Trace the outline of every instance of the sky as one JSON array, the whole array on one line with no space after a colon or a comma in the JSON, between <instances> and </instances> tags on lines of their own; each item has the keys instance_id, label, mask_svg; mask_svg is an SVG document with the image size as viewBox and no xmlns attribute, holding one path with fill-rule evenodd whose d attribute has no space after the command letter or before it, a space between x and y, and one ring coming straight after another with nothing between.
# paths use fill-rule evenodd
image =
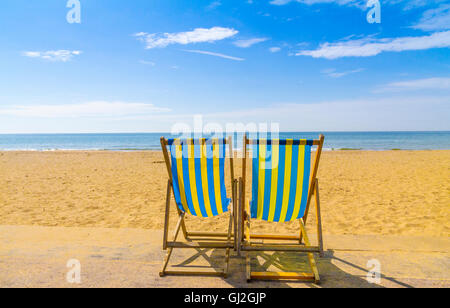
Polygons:
<instances>
[{"instance_id":1,"label":"sky","mask_svg":"<svg viewBox=\"0 0 450 308\"><path fill-rule=\"evenodd\" d=\"M200 120L202 128L210 126L278 124L281 131L371 131L450 130L450 0L380 0L380 22L368 23L368 0L138 0L130 1L108 0L1 0L0 5L0 133L65 133L168 132L177 127L194 127Z\"/></svg>"}]
</instances>

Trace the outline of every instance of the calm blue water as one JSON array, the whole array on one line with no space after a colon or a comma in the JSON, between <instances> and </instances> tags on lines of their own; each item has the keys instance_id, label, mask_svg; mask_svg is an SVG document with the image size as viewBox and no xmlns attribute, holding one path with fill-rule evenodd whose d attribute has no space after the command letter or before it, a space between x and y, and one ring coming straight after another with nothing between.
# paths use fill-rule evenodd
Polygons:
<instances>
[{"instance_id":1,"label":"calm blue water","mask_svg":"<svg viewBox=\"0 0 450 308\"><path fill-rule=\"evenodd\" d=\"M130 134L28 134L12 134L0 135L0 150L33 150L37 151L58 150L110 150L121 151L144 150L155 150L160 149L160 136L173 137L169 134L153 133L132 133ZM324 133L326 138L324 147L326 150L347 148L369 150L386 150L395 149L414 150L437 149L450 149L450 131L444 132L332 132ZM294 138L311 139L318 138L318 133L304 132L296 133L280 133L280 138ZM236 138L235 148L241 148L242 136L240 133Z\"/></svg>"}]
</instances>

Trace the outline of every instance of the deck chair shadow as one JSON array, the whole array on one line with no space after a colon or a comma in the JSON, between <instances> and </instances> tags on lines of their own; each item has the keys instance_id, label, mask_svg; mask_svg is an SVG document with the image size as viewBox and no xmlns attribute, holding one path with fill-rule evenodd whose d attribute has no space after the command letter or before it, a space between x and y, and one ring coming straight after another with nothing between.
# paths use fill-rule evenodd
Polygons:
<instances>
[{"instance_id":1,"label":"deck chair shadow","mask_svg":"<svg viewBox=\"0 0 450 308\"><path fill-rule=\"evenodd\" d=\"M230 250L236 247L236 240L237 219L234 214L237 209L236 196L237 182L234 178L232 139L169 139L161 138L161 144L169 178L167 185L165 217L163 240L163 250L167 250L160 276L175 275L221 276L226 278L228 274ZM186 249L225 249L225 264L222 270L209 269L200 271L168 269L170 257L175 248ZM186 215L208 218L226 213L229 212L229 220L228 231L223 233L188 231L185 222ZM169 230L170 202L172 193L175 200L178 216L178 220L172 241L168 235ZM225 158L227 144L229 148L231 183L232 190L231 198L227 198L225 183ZM185 241L177 241L181 229Z\"/></svg>"},{"instance_id":2,"label":"deck chair shadow","mask_svg":"<svg viewBox=\"0 0 450 308\"><path fill-rule=\"evenodd\" d=\"M290 139L282 140L249 139L244 134L243 149L244 150L242 176L239 181L239 214L237 250L246 252L246 278L248 282L254 279L277 280L300 280L320 283L320 279L313 253L323 254L323 247L318 178L317 173L324 140L323 134L318 140L294 140ZM251 270L250 252L303 252L307 254L311 272L273 272L265 271L255 272ZM298 220L299 224L299 235L286 235L252 234L251 229L251 219L273 222L286 222ZM315 197L317 230L317 236L318 242L316 246L311 245L305 227L312 198ZM251 148L252 158L252 201L245 199L246 165L249 147ZM314 162L311 164L311 149L317 145Z\"/></svg>"}]
</instances>

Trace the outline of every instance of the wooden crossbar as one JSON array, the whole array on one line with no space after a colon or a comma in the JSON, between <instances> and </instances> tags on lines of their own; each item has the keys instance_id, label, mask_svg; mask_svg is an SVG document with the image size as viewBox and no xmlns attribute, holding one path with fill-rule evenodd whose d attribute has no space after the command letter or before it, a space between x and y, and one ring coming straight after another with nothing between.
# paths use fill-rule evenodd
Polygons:
<instances>
[{"instance_id":1,"label":"wooden crossbar","mask_svg":"<svg viewBox=\"0 0 450 308\"><path fill-rule=\"evenodd\" d=\"M241 250L244 251L275 251L296 252L320 252L320 250L318 246L308 246L296 245L298 246L290 245L275 245L259 244L261 245L256 244L252 244L250 245L242 245Z\"/></svg>"},{"instance_id":2,"label":"wooden crossbar","mask_svg":"<svg viewBox=\"0 0 450 308\"><path fill-rule=\"evenodd\" d=\"M253 239L259 239L278 240L284 240L295 241L299 241L300 237L299 236L291 235L274 235L256 234L250 234L250 238Z\"/></svg>"},{"instance_id":3,"label":"wooden crossbar","mask_svg":"<svg viewBox=\"0 0 450 308\"><path fill-rule=\"evenodd\" d=\"M211 248L209 249L218 248L233 248L234 246L232 242L180 242L168 242L166 247L179 248Z\"/></svg>"},{"instance_id":4,"label":"wooden crossbar","mask_svg":"<svg viewBox=\"0 0 450 308\"><path fill-rule=\"evenodd\" d=\"M164 273L166 275L185 276L217 276L221 277L225 275L225 271L221 271L207 270L208 269L200 271L190 270L165 270Z\"/></svg>"},{"instance_id":5,"label":"wooden crossbar","mask_svg":"<svg viewBox=\"0 0 450 308\"><path fill-rule=\"evenodd\" d=\"M191 231L186 233L189 235L187 236L192 237L202 236L215 237L228 237L228 233L212 232L203 232L195 231ZM231 237L234 237L234 234L231 234Z\"/></svg>"},{"instance_id":6,"label":"wooden crossbar","mask_svg":"<svg viewBox=\"0 0 450 308\"><path fill-rule=\"evenodd\" d=\"M296 280L311 281L315 281L315 277L313 273L293 272L251 272L250 277L251 279L268 280Z\"/></svg>"}]
</instances>

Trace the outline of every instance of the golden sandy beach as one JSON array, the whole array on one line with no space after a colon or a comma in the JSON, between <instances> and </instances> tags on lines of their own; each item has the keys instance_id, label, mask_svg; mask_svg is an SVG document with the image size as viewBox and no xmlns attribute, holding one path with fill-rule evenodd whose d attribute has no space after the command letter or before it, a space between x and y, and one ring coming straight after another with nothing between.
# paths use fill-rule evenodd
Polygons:
<instances>
[{"instance_id":1,"label":"golden sandy beach","mask_svg":"<svg viewBox=\"0 0 450 308\"><path fill-rule=\"evenodd\" d=\"M162 229L167 175L161 152L0 152L0 225L33 225L46 226ZM337 235L342 234L407 235L445 237L450 236L450 151L335 151L324 153L319 170L320 188L324 233ZM225 216L206 220L188 217L188 226L217 231L225 229L228 222ZM274 230L274 224L254 224L253 231ZM282 224L281 232L297 232L298 224ZM240 160L236 160L236 174L241 175ZM172 227L175 219L172 214ZM280 232L279 225L276 230Z\"/></svg>"}]
</instances>

